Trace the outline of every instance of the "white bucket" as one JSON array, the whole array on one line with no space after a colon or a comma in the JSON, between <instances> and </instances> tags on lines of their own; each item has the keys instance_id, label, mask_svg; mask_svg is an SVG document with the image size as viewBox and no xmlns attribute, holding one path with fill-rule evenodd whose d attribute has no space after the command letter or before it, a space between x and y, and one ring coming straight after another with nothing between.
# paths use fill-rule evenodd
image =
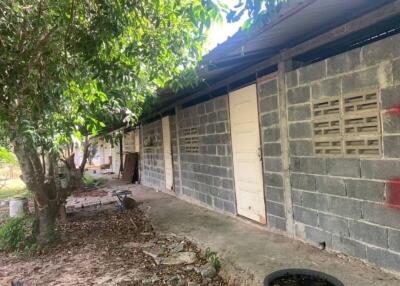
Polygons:
<instances>
[{"instance_id":1,"label":"white bucket","mask_svg":"<svg viewBox=\"0 0 400 286\"><path fill-rule=\"evenodd\" d=\"M25 215L27 211L28 205L28 200L25 198L13 198L15 199L11 199L9 203L9 213L10 217L17 217Z\"/></svg>"}]
</instances>

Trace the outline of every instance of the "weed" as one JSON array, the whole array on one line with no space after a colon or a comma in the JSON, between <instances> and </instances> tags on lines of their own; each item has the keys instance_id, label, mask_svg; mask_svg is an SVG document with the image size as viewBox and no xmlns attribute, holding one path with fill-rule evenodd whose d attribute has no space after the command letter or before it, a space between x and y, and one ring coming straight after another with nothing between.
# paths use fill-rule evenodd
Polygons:
<instances>
[{"instance_id":1,"label":"weed","mask_svg":"<svg viewBox=\"0 0 400 286\"><path fill-rule=\"evenodd\" d=\"M106 179L104 178L98 177L100 178L96 178L89 175L85 174L83 179L84 185L87 188L93 188L98 187L102 185L106 182Z\"/></svg>"},{"instance_id":2,"label":"weed","mask_svg":"<svg viewBox=\"0 0 400 286\"><path fill-rule=\"evenodd\" d=\"M22 216L24 217L9 218L0 228L0 251L10 251L23 252L27 254L31 254L36 251L36 245L34 240L32 236L32 229L33 221L32 217L28 216Z\"/></svg>"},{"instance_id":3,"label":"weed","mask_svg":"<svg viewBox=\"0 0 400 286\"><path fill-rule=\"evenodd\" d=\"M221 263L217 252L213 251L208 247L205 252L205 256L209 262L213 265L216 270L219 271L221 267Z\"/></svg>"}]
</instances>

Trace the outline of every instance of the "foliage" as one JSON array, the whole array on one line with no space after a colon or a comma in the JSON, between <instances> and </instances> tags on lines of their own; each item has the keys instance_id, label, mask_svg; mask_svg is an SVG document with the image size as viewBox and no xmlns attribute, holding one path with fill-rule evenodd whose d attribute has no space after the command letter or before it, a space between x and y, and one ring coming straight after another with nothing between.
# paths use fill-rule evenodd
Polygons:
<instances>
[{"instance_id":1,"label":"foliage","mask_svg":"<svg viewBox=\"0 0 400 286\"><path fill-rule=\"evenodd\" d=\"M36 245L33 237L32 236L33 219L29 216L22 216L24 217L9 218L0 228L0 251L9 251L26 252L31 253L36 249Z\"/></svg>"},{"instance_id":2,"label":"foliage","mask_svg":"<svg viewBox=\"0 0 400 286\"><path fill-rule=\"evenodd\" d=\"M14 165L17 163L17 160L14 154L8 149L4 147L0 146L0 163L3 163L7 164Z\"/></svg>"},{"instance_id":3,"label":"foliage","mask_svg":"<svg viewBox=\"0 0 400 286\"><path fill-rule=\"evenodd\" d=\"M98 187L105 184L107 180L105 178L99 177L98 178L91 176L87 174L85 174L83 179L84 185L87 188L91 188Z\"/></svg>"},{"instance_id":4,"label":"foliage","mask_svg":"<svg viewBox=\"0 0 400 286\"><path fill-rule=\"evenodd\" d=\"M26 188L25 184L19 179L12 179L6 181L4 186L0 189L0 201L2 200L6 200L15 197L29 197L30 194Z\"/></svg>"},{"instance_id":5,"label":"foliage","mask_svg":"<svg viewBox=\"0 0 400 286\"><path fill-rule=\"evenodd\" d=\"M217 252L211 251L210 247L209 249L208 247L205 252L205 256L207 259L213 266L216 270L217 271L219 271L221 268L221 263Z\"/></svg>"}]
</instances>

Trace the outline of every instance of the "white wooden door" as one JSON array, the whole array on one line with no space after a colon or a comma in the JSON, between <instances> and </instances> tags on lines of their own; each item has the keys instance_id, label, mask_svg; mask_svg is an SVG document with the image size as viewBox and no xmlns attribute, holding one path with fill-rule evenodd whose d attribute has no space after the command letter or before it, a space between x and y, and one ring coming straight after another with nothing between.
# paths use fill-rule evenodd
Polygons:
<instances>
[{"instance_id":1,"label":"white wooden door","mask_svg":"<svg viewBox=\"0 0 400 286\"><path fill-rule=\"evenodd\" d=\"M173 177L172 156L171 142L170 127L170 121L169 116L165 116L167 117L162 118L162 122L163 144L164 157L165 169L165 175L166 189L171 191L173 188Z\"/></svg>"},{"instance_id":2,"label":"white wooden door","mask_svg":"<svg viewBox=\"0 0 400 286\"><path fill-rule=\"evenodd\" d=\"M229 96L233 158L237 206L238 214L263 224L266 224L266 213L263 186L263 178L260 141L257 96L256 84L231 92Z\"/></svg>"}]
</instances>

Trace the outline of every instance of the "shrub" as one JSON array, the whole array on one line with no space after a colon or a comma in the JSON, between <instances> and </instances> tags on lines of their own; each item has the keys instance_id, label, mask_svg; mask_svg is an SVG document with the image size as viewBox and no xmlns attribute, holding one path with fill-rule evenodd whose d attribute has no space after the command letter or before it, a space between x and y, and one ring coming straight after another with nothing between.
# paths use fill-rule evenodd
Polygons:
<instances>
[{"instance_id":1,"label":"shrub","mask_svg":"<svg viewBox=\"0 0 400 286\"><path fill-rule=\"evenodd\" d=\"M209 262L213 265L217 272L218 271L219 271L221 267L221 263L217 252L211 251L210 247L209 249L208 247L205 252L205 256Z\"/></svg>"},{"instance_id":2,"label":"shrub","mask_svg":"<svg viewBox=\"0 0 400 286\"><path fill-rule=\"evenodd\" d=\"M102 185L106 182L106 179L104 178L98 177L100 178L96 178L89 175L85 174L83 180L84 186L87 188L93 188L98 187Z\"/></svg>"},{"instance_id":3,"label":"shrub","mask_svg":"<svg viewBox=\"0 0 400 286\"><path fill-rule=\"evenodd\" d=\"M6 251L29 252L35 251L36 245L32 235L33 219L29 216L22 216L24 217L10 218L0 227L0 251Z\"/></svg>"}]
</instances>

